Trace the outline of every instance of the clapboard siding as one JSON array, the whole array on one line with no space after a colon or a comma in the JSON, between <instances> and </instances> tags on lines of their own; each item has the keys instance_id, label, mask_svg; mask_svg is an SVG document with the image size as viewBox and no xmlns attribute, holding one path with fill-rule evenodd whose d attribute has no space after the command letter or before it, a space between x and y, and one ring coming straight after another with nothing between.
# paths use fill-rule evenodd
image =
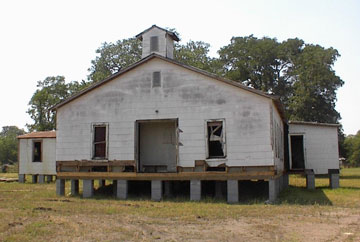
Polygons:
<instances>
[{"instance_id":1,"label":"clapboard siding","mask_svg":"<svg viewBox=\"0 0 360 242\"><path fill-rule=\"evenodd\" d=\"M19 139L19 174L33 174L52 175L56 175L56 163L55 159L56 147L56 142L55 138L40 138L38 139ZM42 140L42 162L32 162L33 157L33 142L34 140L38 141Z\"/></svg>"},{"instance_id":2,"label":"clapboard siding","mask_svg":"<svg viewBox=\"0 0 360 242\"><path fill-rule=\"evenodd\" d=\"M178 119L179 127L182 131L179 135L179 141L183 144L179 148L179 166L194 166L194 160L202 160L206 159L205 120L212 119L225 119L226 133L227 156L223 163L240 166L274 165L274 158L272 153L270 123L272 102L270 99L230 85L157 58L155 58L128 72L57 109L57 147L56 160L91 159L92 123L104 122L108 124L109 130L109 159L126 160L133 160L135 148L135 121L153 119ZM162 78L162 88L151 88L151 80L153 71L160 71Z\"/></svg>"},{"instance_id":3,"label":"clapboard siding","mask_svg":"<svg viewBox=\"0 0 360 242\"><path fill-rule=\"evenodd\" d=\"M337 127L317 125L295 124L289 123L289 134L304 134L305 158L305 168L314 170L315 174L327 174L329 169L339 169L338 137L338 132Z\"/></svg>"}]
</instances>

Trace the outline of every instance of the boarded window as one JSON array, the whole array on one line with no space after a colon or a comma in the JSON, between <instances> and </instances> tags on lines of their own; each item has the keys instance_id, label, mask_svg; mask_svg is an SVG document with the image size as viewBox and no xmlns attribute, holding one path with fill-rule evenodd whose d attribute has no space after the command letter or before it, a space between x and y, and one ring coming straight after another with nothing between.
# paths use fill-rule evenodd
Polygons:
<instances>
[{"instance_id":1,"label":"boarded window","mask_svg":"<svg viewBox=\"0 0 360 242\"><path fill-rule=\"evenodd\" d=\"M42 142L40 141L34 141L33 144L33 162L42 162Z\"/></svg>"},{"instance_id":2,"label":"boarded window","mask_svg":"<svg viewBox=\"0 0 360 242\"><path fill-rule=\"evenodd\" d=\"M207 149L208 147L207 154L208 158L225 158L226 154L225 149L226 149L225 145L225 141L224 128L223 121L210 121L212 122L207 122Z\"/></svg>"},{"instance_id":3,"label":"boarded window","mask_svg":"<svg viewBox=\"0 0 360 242\"><path fill-rule=\"evenodd\" d=\"M150 50L151 52L155 51L159 51L159 47L158 36L152 36L150 39Z\"/></svg>"},{"instance_id":4,"label":"boarded window","mask_svg":"<svg viewBox=\"0 0 360 242\"><path fill-rule=\"evenodd\" d=\"M161 73L159 72L153 72L152 87L160 87L161 85Z\"/></svg>"},{"instance_id":5,"label":"boarded window","mask_svg":"<svg viewBox=\"0 0 360 242\"><path fill-rule=\"evenodd\" d=\"M106 126L94 126L94 134L93 147L94 155L93 153L93 158L98 159L105 159L107 155L106 154Z\"/></svg>"}]
</instances>

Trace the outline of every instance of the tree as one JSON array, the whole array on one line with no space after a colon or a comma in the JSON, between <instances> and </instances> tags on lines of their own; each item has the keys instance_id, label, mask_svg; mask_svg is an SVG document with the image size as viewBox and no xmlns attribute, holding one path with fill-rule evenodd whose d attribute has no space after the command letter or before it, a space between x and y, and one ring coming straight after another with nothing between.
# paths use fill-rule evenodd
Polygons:
<instances>
[{"instance_id":1,"label":"tree","mask_svg":"<svg viewBox=\"0 0 360 242\"><path fill-rule=\"evenodd\" d=\"M55 130L55 116L53 112L50 111L51 107L58 103L72 94L80 90L88 85L85 81L79 82L75 81L67 84L63 76L52 76L47 78L43 81L38 81L37 85L37 89L33 95L29 103L30 107L27 112L33 120L35 122L32 124L26 124L27 128L31 131L38 131Z\"/></svg>"},{"instance_id":2,"label":"tree","mask_svg":"<svg viewBox=\"0 0 360 242\"><path fill-rule=\"evenodd\" d=\"M336 90L343 85L343 81L336 75L332 68L339 54L335 49L331 48L326 49L318 45L310 45L299 39L289 39L280 43L276 39L266 38L258 39L252 35L245 37L233 37L230 44L224 47L219 50L220 60L223 66L223 74L228 78L259 90L279 96L281 100L286 108L286 115L289 119L294 120L324 122L334 123L339 121L340 117L339 113L335 110L336 94Z\"/></svg>"},{"instance_id":3,"label":"tree","mask_svg":"<svg viewBox=\"0 0 360 242\"><path fill-rule=\"evenodd\" d=\"M16 137L25 133L23 129L19 129L18 127L14 126L4 126L3 128L2 126L2 130L0 133L0 163L5 164L12 163L17 161L18 149L18 144L17 139Z\"/></svg>"},{"instance_id":4,"label":"tree","mask_svg":"<svg viewBox=\"0 0 360 242\"><path fill-rule=\"evenodd\" d=\"M134 38L130 38L117 41L116 43L103 43L95 52L100 55L91 61L92 66L88 69L90 72L88 79L94 82L100 81L136 62L141 59L141 41ZM215 71L213 64L213 59L208 56L210 44L200 41L189 41L186 45L175 44L174 59L179 61L182 63L189 65L208 71ZM171 29L168 31L176 32L175 30Z\"/></svg>"},{"instance_id":5,"label":"tree","mask_svg":"<svg viewBox=\"0 0 360 242\"><path fill-rule=\"evenodd\" d=\"M305 45L300 54L295 60L293 73L292 73L294 81L292 95L289 100L289 106L288 115L291 120L313 121L327 123L337 123L341 117L339 113L335 110L336 98L336 90L343 85L344 82L337 76L332 68L333 65L339 55L336 49L330 48L326 49L318 45Z\"/></svg>"},{"instance_id":6,"label":"tree","mask_svg":"<svg viewBox=\"0 0 360 242\"><path fill-rule=\"evenodd\" d=\"M102 80L111 75L132 64L141 59L141 43L138 39L134 38L127 39L119 40L115 43L109 43L105 42L95 52L100 55L91 61L92 66L88 69L91 73L87 78L93 82L95 82Z\"/></svg>"},{"instance_id":7,"label":"tree","mask_svg":"<svg viewBox=\"0 0 360 242\"><path fill-rule=\"evenodd\" d=\"M212 66L213 59L208 56L209 52L209 47L211 46L207 43L200 41L194 41L190 40L189 42L184 45L176 44L175 47L174 55L174 59L184 64L191 66L196 67L203 70L210 71L208 72L214 71L213 64Z\"/></svg>"},{"instance_id":8,"label":"tree","mask_svg":"<svg viewBox=\"0 0 360 242\"><path fill-rule=\"evenodd\" d=\"M344 145L345 145L347 159L350 164L352 165L359 166L360 164L360 130L359 130L356 135L350 135L345 137Z\"/></svg>"}]
</instances>

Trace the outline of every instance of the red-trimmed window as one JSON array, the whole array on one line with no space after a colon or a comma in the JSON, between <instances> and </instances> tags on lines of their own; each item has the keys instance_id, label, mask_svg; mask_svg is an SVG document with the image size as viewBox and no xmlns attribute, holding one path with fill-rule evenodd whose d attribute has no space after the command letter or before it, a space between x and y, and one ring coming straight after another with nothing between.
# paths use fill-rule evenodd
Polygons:
<instances>
[{"instance_id":1,"label":"red-trimmed window","mask_svg":"<svg viewBox=\"0 0 360 242\"><path fill-rule=\"evenodd\" d=\"M106 159L107 157L107 126L105 125L94 125L93 145L93 158L96 159Z\"/></svg>"}]
</instances>

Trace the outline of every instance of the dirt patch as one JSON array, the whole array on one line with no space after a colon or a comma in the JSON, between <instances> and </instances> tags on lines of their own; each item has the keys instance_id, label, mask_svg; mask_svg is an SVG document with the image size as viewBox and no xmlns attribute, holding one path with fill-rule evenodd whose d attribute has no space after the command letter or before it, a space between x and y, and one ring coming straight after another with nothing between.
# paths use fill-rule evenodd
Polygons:
<instances>
[{"instance_id":1,"label":"dirt patch","mask_svg":"<svg viewBox=\"0 0 360 242\"><path fill-rule=\"evenodd\" d=\"M53 209L52 208L40 207L36 207L38 208L34 208L33 211L53 211Z\"/></svg>"},{"instance_id":2,"label":"dirt patch","mask_svg":"<svg viewBox=\"0 0 360 242\"><path fill-rule=\"evenodd\" d=\"M45 201L60 202L73 202L71 200L65 199L45 199Z\"/></svg>"}]
</instances>

